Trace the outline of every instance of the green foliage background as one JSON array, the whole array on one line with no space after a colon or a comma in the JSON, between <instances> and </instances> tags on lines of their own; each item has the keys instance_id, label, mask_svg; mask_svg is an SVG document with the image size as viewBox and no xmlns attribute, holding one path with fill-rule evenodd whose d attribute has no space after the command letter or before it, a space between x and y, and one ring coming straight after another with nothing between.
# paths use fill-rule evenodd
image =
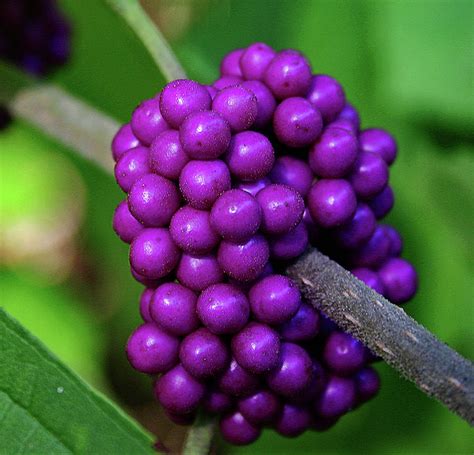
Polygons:
<instances>
[{"instance_id":1,"label":"green foliage background","mask_svg":"<svg viewBox=\"0 0 474 455\"><path fill-rule=\"evenodd\" d=\"M315 71L333 75L343 83L349 100L359 108L364 126L377 125L391 130L399 142L400 155L390 177L398 200L389 220L399 228L405 239L405 256L414 262L420 273L420 292L406 310L438 336L467 357L473 357L473 294L474 172L473 25L473 2L469 0L392 0L272 0L198 1L190 2L196 17L187 32L172 44L190 76L207 83L217 77L218 60L229 50L260 39L279 49L294 46L307 54ZM139 322L137 300L140 288L129 275L126 246L116 239L110 227L113 210L123 196L111 178L19 121L0 137L2 168L0 192L1 223L8 223L27 211L33 214L48 212L57 201L53 195L68 191L68 182L44 164L66 159L81 175L86 189L86 213L79 236L80 253L88 267L75 271L66 283L52 284L26 266L1 268L2 305L79 374L130 409L151 399L148 381L130 370L123 355L123 345L129 333ZM472 453L473 441L469 427L406 382L384 364L379 367L384 385L378 398L342 420L332 431L320 434L310 432L292 441L268 432L253 446L238 449L219 443L218 453L362 453L367 454ZM99 0L65 0L60 2L74 25L73 54L70 64L56 73L51 79L121 121L127 121L136 103L157 93L165 82L132 32ZM20 184L24 165L42 156L27 192Z\"/></svg>"}]
</instances>

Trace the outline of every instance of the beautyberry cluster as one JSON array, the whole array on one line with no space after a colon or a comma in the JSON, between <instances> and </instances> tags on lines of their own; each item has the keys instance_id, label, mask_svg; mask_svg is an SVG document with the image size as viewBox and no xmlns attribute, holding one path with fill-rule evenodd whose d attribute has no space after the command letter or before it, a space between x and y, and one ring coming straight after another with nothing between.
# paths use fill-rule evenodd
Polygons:
<instances>
[{"instance_id":1,"label":"beautyberry cluster","mask_svg":"<svg viewBox=\"0 0 474 455\"><path fill-rule=\"evenodd\" d=\"M208 87L191 80L176 80L136 108L129 123L121 127L112 144L117 183L128 196L116 209L113 225L118 236L130 245L131 274L146 287L140 299L140 312L144 322L129 338L126 351L132 367L155 377L155 396L175 423L190 424L199 406L219 416L222 435L233 444L247 444L257 439L263 427L271 427L284 436L294 437L309 429L320 431L330 428L343 415L373 397L379 389L379 377L369 364L376 359L366 348L303 300L294 282L282 274L286 265L304 252L311 244L330 255L372 288L397 303L407 302L416 291L417 279L413 266L400 257L403 242L395 228L378 222L393 208L393 192L388 184L389 170L398 150L392 135L380 129L360 130L359 114L346 100L342 85L327 75L313 74L306 57L294 50L275 51L261 42L229 53L220 64L221 77Z\"/></svg>"},{"instance_id":2,"label":"beautyberry cluster","mask_svg":"<svg viewBox=\"0 0 474 455\"><path fill-rule=\"evenodd\" d=\"M65 63L69 56L70 50L70 25L58 8L55 0L0 0L0 58L9 61L28 73L41 78L55 68ZM0 106L0 127L6 125L9 120L9 114L4 106Z\"/></svg>"}]
</instances>

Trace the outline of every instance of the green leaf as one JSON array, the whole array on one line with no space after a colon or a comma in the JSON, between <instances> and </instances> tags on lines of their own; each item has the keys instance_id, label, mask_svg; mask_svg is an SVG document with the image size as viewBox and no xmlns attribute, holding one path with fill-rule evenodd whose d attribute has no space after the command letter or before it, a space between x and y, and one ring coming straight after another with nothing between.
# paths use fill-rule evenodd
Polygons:
<instances>
[{"instance_id":1,"label":"green leaf","mask_svg":"<svg viewBox=\"0 0 474 455\"><path fill-rule=\"evenodd\" d=\"M50 353L39 342L4 311L0 309L0 338L2 342L0 353L0 430L1 452L10 454L19 453L54 454L58 453L91 454L152 454L151 438L108 400L95 391L61 363Z\"/></svg>"}]
</instances>

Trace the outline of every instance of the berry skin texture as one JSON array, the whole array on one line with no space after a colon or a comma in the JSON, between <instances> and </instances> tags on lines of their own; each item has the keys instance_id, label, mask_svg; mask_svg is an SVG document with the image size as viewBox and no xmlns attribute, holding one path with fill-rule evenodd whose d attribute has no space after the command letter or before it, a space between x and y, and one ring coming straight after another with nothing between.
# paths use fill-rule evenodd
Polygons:
<instances>
[{"instance_id":1,"label":"berry skin texture","mask_svg":"<svg viewBox=\"0 0 474 455\"><path fill-rule=\"evenodd\" d=\"M337 120L343 120L349 122L352 126L352 130L354 134L358 134L360 129L360 117L356 109L350 103L346 103L344 107L337 117Z\"/></svg>"},{"instance_id":2,"label":"berry skin texture","mask_svg":"<svg viewBox=\"0 0 474 455\"><path fill-rule=\"evenodd\" d=\"M295 342L309 340L313 338L319 333L320 323L320 316L317 310L307 303L302 303L295 315L281 326L279 330L283 340Z\"/></svg>"},{"instance_id":3,"label":"berry skin texture","mask_svg":"<svg viewBox=\"0 0 474 455\"><path fill-rule=\"evenodd\" d=\"M417 289L418 283L417 273L413 266L406 260L398 258L392 258L385 263L378 271L380 278L382 282L388 299L389 299L395 303L403 303L412 298Z\"/></svg>"},{"instance_id":4,"label":"berry skin texture","mask_svg":"<svg viewBox=\"0 0 474 455\"><path fill-rule=\"evenodd\" d=\"M117 162L124 153L133 148L137 147L140 143L139 141L133 133L130 124L123 124L115 135L112 142L112 149L113 159Z\"/></svg>"},{"instance_id":5,"label":"berry skin texture","mask_svg":"<svg viewBox=\"0 0 474 455\"><path fill-rule=\"evenodd\" d=\"M257 391L259 384L259 378L240 366L235 359L232 359L228 367L217 380L217 385L222 392L228 395L239 397L250 395Z\"/></svg>"},{"instance_id":6,"label":"berry skin texture","mask_svg":"<svg viewBox=\"0 0 474 455\"><path fill-rule=\"evenodd\" d=\"M239 132L250 128L257 117L258 109L257 99L253 92L239 85L238 86L228 87L223 89L217 93L212 102L212 109L223 117L229 124L233 132Z\"/></svg>"},{"instance_id":7,"label":"berry skin texture","mask_svg":"<svg viewBox=\"0 0 474 455\"><path fill-rule=\"evenodd\" d=\"M120 187L125 193L129 192L132 186L137 180L150 172L148 161L149 156L147 148L139 146L124 153L117 162L114 168L114 172L116 180Z\"/></svg>"},{"instance_id":8,"label":"berry skin texture","mask_svg":"<svg viewBox=\"0 0 474 455\"><path fill-rule=\"evenodd\" d=\"M245 50L246 49L236 49L227 54L222 60L220 66L220 72L221 76L229 76L242 77L242 73L240 65L240 59Z\"/></svg>"},{"instance_id":9,"label":"berry skin texture","mask_svg":"<svg viewBox=\"0 0 474 455\"><path fill-rule=\"evenodd\" d=\"M255 425L264 425L271 424L276 418L281 408L281 404L279 398L271 392L267 390L261 390L238 401L238 411L251 423Z\"/></svg>"},{"instance_id":10,"label":"berry skin texture","mask_svg":"<svg viewBox=\"0 0 474 455\"><path fill-rule=\"evenodd\" d=\"M234 286L228 284L220 283L211 286L204 290L199 297L197 303L197 314L204 325L214 334L232 334L238 332L247 324L250 311L249 303L245 294Z\"/></svg>"},{"instance_id":11,"label":"berry skin texture","mask_svg":"<svg viewBox=\"0 0 474 455\"><path fill-rule=\"evenodd\" d=\"M360 137L360 145L362 150L380 155L387 164L390 165L394 162L397 154L397 145L394 138L387 132L382 129L371 128L373 129L367 129L361 132Z\"/></svg>"},{"instance_id":12,"label":"berry skin texture","mask_svg":"<svg viewBox=\"0 0 474 455\"><path fill-rule=\"evenodd\" d=\"M243 181L253 182L266 176L271 170L275 160L273 147L270 141L263 134L252 131L246 131L234 135L230 143L228 151L225 158L227 164L232 175Z\"/></svg>"},{"instance_id":13,"label":"berry skin texture","mask_svg":"<svg viewBox=\"0 0 474 455\"><path fill-rule=\"evenodd\" d=\"M239 61L242 74L243 77L248 80L262 80L265 72L268 66L277 53L269 46L264 43L258 42L260 43L255 43L249 46L242 54Z\"/></svg>"},{"instance_id":14,"label":"berry skin texture","mask_svg":"<svg viewBox=\"0 0 474 455\"><path fill-rule=\"evenodd\" d=\"M356 404L356 388L353 379L340 377L336 376L332 376L329 380L319 399L315 404L315 410L319 416L326 418L333 418L338 417L349 411Z\"/></svg>"},{"instance_id":15,"label":"berry skin texture","mask_svg":"<svg viewBox=\"0 0 474 455\"><path fill-rule=\"evenodd\" d=\"M150 314L150 308L151 300L153 296L154 292L154 289L148 288L146 288L142 293L140 297L139 304L139 308L140 314L144 322L153 322L153 320Z\"/></svg>"},{"instance_id":16,"label":"berry skin texture","mask_svg":"<svg viewBox=\"0 0 474 455\"><path fill-rule=\"evenodd\" d=\"M273 183L286 185L298 191L303 198L307 195L311 187L313 179L313 175L311 170L306 162L291 156L282 156L277 159L270 174L270 178Z\"/></svg>"},{"instance_id":17,"label":"berry skin texture","mask_svg":"<svg viewBox=\"0 0 474 455\"><path fill-rule=\"evenodd\" d=\"M127 201L122 201L117 207L114 213L113 222L113 228L116 233L120 238L120 239L126 243L131 243L136 236L143 230L144 226L134 218L130 211L128 207Z\"/></svg>"},{"instance_id":18,"label":"berry skin texture","mask_svg":"<svg viewBox=\"0 0 474 455\"><path fill-rule=\"evenodd\" d=\"M211 97L205 87L195 81L182 79L173 81L166 85L161 93L159 102L160 110L166 122L173 128L179 128L187 116L196 112L209 110L211 106Z\"/></svg>"},{"instance_id":19,"label":"berry skin texture","mask_svg":"<svg viewBox=\"0 0 474 455\"><path fill-rule=\"evenodd\" d=\"M354 167L349 179L357 195L362 198L365 199L371 198L381 192L387 184L388 180L388 168L384 160L377 154L369 152L361 152L358 157L354 165Z\"/></svg>"},{"instance_id":20,"label":"berry skin texture","mask_svg":"<svg viewBox=\"0 0 474 455\"><path fill-rule=\"evenodd\" d=\"M216 201L213 206L210 215L210 223L213 229L224 239L233 242L246 242L255 234L260 226L262 215L260 206L254 197L245 191L238 189L232 189L222 194Z\"/></svg>"},{"instance_id":21,"label":"berry skin texture","mask_svg":"<svg viewBox=\"0 0 474 455\"><path fill-rule=\"evenodd\" d=\"M302 219L304 211L304 200L298 192L289 186L277 184L271 184L263 189L257 194L256 198L262 209L262 223L261 228L263 232L274 235L279 234L285 234L298 225Z\"/></svg>"},{"instance_id":22,"label":"berry skin texture","mask_svg":"<svg viewBox=\"0 0 474 455\"><path fill-rule=\"evenodd\" d=\"M131 122L131 126L133 133L144 145L149 146L158 135L169 128L169 126L162 116L159 105L159 100L154 98L142 102L135 110L132 115Z\"/></svg>"},{"instance_id":23,"label":"berry skin texture","mask_svg":"<svg viewBox=\"0 0 474 455\"><path fill-rule=\"evenodd\" d=\"M181 363L185 369L197 379L205 379L213 376L224 369L228 363L229 357L226 346L220 337L213 334L206 328L201 328L196 331L188 335L181 343L179 355Z\"/></svg>"},{"instance_id":24,"label":"berry skin texture","mask_svg":"<svg viewBox=\"0 0 474 455\"><path fill-rule=\"evenodd\" d=\"M276 102L271 91L267 87L265 84L257 80L243 81L241 85L252 92L255 96L257 101L257 115L252 126L253 128L257 129L266 127L270 122L273 116L273 114L276 108Z\"/></svg>"},{"instance_id":25,"label":"berry skin texture","mask_svg":"<svg viewBox=\"0 0 474 455\"><path fill-rule=\"evenodd\" d=\"M321 133L323 125L321 115L305 98L299 97L293 97L286 99L278 105L275 111L273 119L273 128L278 139L281 143L294 148L307 146L314 142Z\"/></svg>"},{"instance_id":26,"label":"berry skin texture","mask_svg":"<svg viewBox=\"0 0 474 455\"><path fill-rule=\"evenodd\" d=\"M194 208L203 210L210 209L217 198L231 187L231 180L229 170L222 161L216 160L214 161L190 161L183 169L180 175L179 182L179 186L182 194L186 201Z\"/></svg>"},{"instance_id":27,"label":"berry skin texture","mask_svg":"<svg viewBox=\"0 0 474 455\"><path fill-rule=\"evenodd\" d=\"M201 112L196 112L188 116L184 121L179 131L179 135L184 152L191 158L197 160L213 160L217 158L225 152L231 139L231 133L229 125L223 117L217 113L212 111L205 111Z\"/></svg>"},{"instance_id":28,"label":"berry skin texture","mask_svg":"<svg viewBox=\"0 0 474 455\"><path fill-rule=\"evenodd\" d=\"M134 368L144 373L151 374L155 374L167 371L178 362L179 339L168 334L152 323L145 323L136 329L132 334L127 342L126 353L129 361Z\"/></svg>"},{"instance_id":29,"label":"berry skin texture","mask_svg":"<svg viewBox=\"0 0 474 455\"><path fill-rule=\"evenodd\" d=\"M309 242L308 230L305 223L302 220L297 226L287 233L279 236L274 236L271 238L269 243L270 247L270 256L274 259L287 261L299 257L306 249Z\"/></svg>"},{"instance_id":30,"label":"berry skin texture","mask_svg":"<svg viewBox=\"0 0 474 455\"><path fill-rule=\"evenodd\" d=\"M155 174L147 174L135 181L131 188L128 197L128 204L130 211L135 218L147 227L161 227L167 225L180 205L180 195L175 185L169 180Z\"/></svg>"},{"instance_id":31,"label":"berry skin texture","mask_svg":"<svg viewBox=\"0 0 474 455\"><path fill-rule=\"evenodd\" d=\"M214 284L220 283L223 279L224 275L222 270L219 265L216 257L212 254L204 255L191 255L183 253L176 272L177 277L181 284L194 291L199 292Z\"/></svg>"},{"instance_id":32,"label":"berry skin texture","mask_svg":"<svg viewBox=\"0 0 474 455\"><path fill-rule=\"evenodd\" d=\"M236 411L223 417L220 421L220 430L223 437L229 442L235 445L246 445L251 443L260 437L261 430L257 427L251 424L245 419L241 413Z\"/></svg>"},{"instance_id":33,"label":"berry skin texture","mask_svg":"<svg viewBox=\"0 0 474 455\"><path fill-rule=\"evenodd\" d=\"M276 431L280 434L287 437L295 437L301 435L309 427L311 420L311 414L307 408L297 405L286 403L283 408L275 424Z\"/></svg>"},{"instance_id":34,"label":"berry skin texture","mask_svg":"<svg viewBox=\"0 0 474 455\"><path fill-rule=\"evenodd\" d=\"M355 248L360 246L372 236L376 227L376 219L371 209L365 204L359 203L352 219L347 223L341 226L335 230L335 234L337 242L339 245L347 249Z\"/></svg>"},{"instance_id":35,"label":"berry skin texture","mask_svg":"<svg viewBox=\"0 0 474 455\"><path fill-rule=\"evenodd\" d=\"M383 190L371 199L368 203L377 219L380 219L386 216L391 210L394 204L394 194L392 189L388 184Z\"/></svg>"},{"instance_id":36,"label":"berry skin texture","mask_svg":"<svg viewBox=\"0 0 474 455\"><path fill-rule=\"evenodd\" d=\"M391 245L390 239L384 227L379 225L375 230L373 234L367 242L359 248L353 251L351 258L352 263L358 267L376 267L383 263L389 254Z\"/></svg>"},{"instance_id":37,"label":"berry skin texture","mask_svg":"<svg viewBox=\"0 0 474 455\"><path fill-rule=\"evenodd\" d=\"M158 379L155 385L155 394L160 403L169 411L181 415L190 413L196 410L204 396L205 390L204 385L189 374L182 365L179 364Z\"/></svg>"},{"instance_id":38,"label":"berry skin texture","mask_svg":"<svg viewBox=\"0 0 474 455\"><path fill-rule=\"evenodd\" d=\"M243 182L238 184L238 188L243 190L255 197L259 191L272 183L269 178L263 178L261 179L256 181L250 182Z\"/></svg>"},{"instance_id":39,"label":"berry skin texture","mask_svg":"<svg viewBox=\"0 0 474 455\"><path fill-rule=\"evenodd\" d=\"M231 345L233 355L240 366L255 374L260 374L268 372L277 366L279 361L280 343L278 333L266 325L258 323L252 322L232 338Z\"/></svg>"},{"instance_id":40,"label":"berry skin texture","mask_svg":"<svg viewBox=\"0 0 474 455\"><path fill-rule=\"evenodd\" d=\"M326 363L334 373L345 376L354 373L364 365L365 361L365 346L348 334L341 332L333 332L328 338L324 347L323 357Z\"/></svg>"},{"instance_id":41,"label":"berry skin texture","mask_svg":"<svg viewBox=\"0 0 474 455\"><path fill-rule=\"evenodd\" d=\"M335 79L325 75L317 75L312 77L310 88L306 96L313 106L315 106L321 113L325 123L328 123L336 119L343 109L345 105L345 94L343 88Z\"/></svg>"},{"instance_id":42,"label":"berry skin texture","mask_svg":"<svg viewBox=\"0 0 474 455\"><path fill-rule=\"evenodd\" d=\"M298 289L292 280L282 275L271 275L264 278L252 287L249 292L249 299L252 312L257 321L272 325L278 325L290 319L299 309L301 302L301 296Z\"/></svg>"},{"instance_id":43,"label":"berry skin texture","mask_svg":"<svg viewBox=\"0 0 474 455\"><path fill-rule=\"evenodd\" d=\"M140 232L133 241L130 248L130 263L134 270L146 278L151 279L156 279L164 277L174 269L178 263L180 256L180 251L173 242L168 230L164 228L147 228Z\"/></svg>"},{"instance_id":44,"label":"berry skin texture","mask_svg":"<svg viewBox=\"0 0 474 455\"><path fill-rule=\"evenodd\" d=\"M151 171L171 180L177 180L183 168L189 160L189 158L184 151L179 138L179 132L175 130L167 130L158 135L151 144L149 152L149 166Z\"/></svg>"},{"instance_id":45,"label":"berry skin texture","mask_svg":"<svg viewBox=\"0 0 474 455\"><path fill-rule=\"evenodd\" d=\"M356 209L357 199L351 185L346 180L340 179L328 180L330 179L323 179L318 181L312 186L308 195L308 207L312 219L325 228L333 228L341 225L349 221L355 212Z\"/></svg>"},{"instance_id":46,"label":"berry skin texture","mask_svg":"<svg viewBox=\"0 0 474 455\"><path fill-rule=\"evenodd\" d=\"M178 336L183 336L187 335L195 330L199 327L199 320L196 314L196 307L197 297L194 292L177 283L164 283L155 290L151 299L149 313L156 324L169 333Z\"/></svg>"},{"instance_id":47,"label":"berry skin texture","mask_svg":"<svg viewBox=\"0 0 474 455\"><path fill-rule=\"evenodd\" d=\"M358 402L361 403L369 400L373 398L378 393L380 386L380 379L378 374L375 369L370 367L366 367L358 371L355 377L357 396Z\"/></svg>"}]
</instances>

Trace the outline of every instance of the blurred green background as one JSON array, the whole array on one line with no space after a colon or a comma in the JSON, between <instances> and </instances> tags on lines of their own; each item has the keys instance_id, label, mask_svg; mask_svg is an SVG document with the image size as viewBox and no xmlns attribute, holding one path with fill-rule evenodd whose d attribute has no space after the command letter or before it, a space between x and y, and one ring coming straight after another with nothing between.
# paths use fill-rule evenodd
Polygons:
<instances>
[{"instance_id":1,"label":"blurred green background","mask_svg":"<svg viewBox=\"0 0 474 455\"><path fill-rule=\"evenodd\" d=\"M406 308L409 313L463 355L473 358L473 305L474 163L473 0L400 0L396 1L334 0L145 0L145 6L164 31L190 76L206 83L216 79L219 59L229 50L260 40L278 49L292 47L302 50L311 61L314 71L333 75L343 83L349 100L360 110L364 127L377 125L392 131L399 143L400 154L390 177L398 200L389 221L398 227L405 239L405 254L419 270L421 287L417 297ZM169 445L174 446L183 434L164 420L153 401L149 381L130 369L123 353L124 340L139 321L137 301L141 287L130 277L126 247L115 236L110 226L113 209L124 196L109 176L18 120L0 138L2 168L0 178L0 280L2 305L80 375L114 399ZM407 454L430 453L472 453L474 442L468 425L422 394L385 365L378 366L384 384L377 399L341 420L335 428L323 434L309 432L295 440L285 439L268 430L252 447L236 448L218 442L217 453L322 453ZM59 2L74 25L73 54L70 63L50 79L124 123L138 102L155 94L165 82L132 32L99 0L66 0Z\"/></svg>"}]
</instances>

